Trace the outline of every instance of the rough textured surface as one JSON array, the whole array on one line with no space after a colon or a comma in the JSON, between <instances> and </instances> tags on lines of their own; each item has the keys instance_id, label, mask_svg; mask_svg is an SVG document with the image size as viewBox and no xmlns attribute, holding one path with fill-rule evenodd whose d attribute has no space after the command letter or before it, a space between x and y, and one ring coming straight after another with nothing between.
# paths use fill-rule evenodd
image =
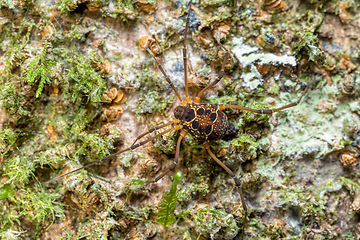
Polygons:
<instances>
[{"instance_id":1,"label":"rough textured surface","mask_svg":"<svg viewBox=\"0 0 360 240\"><path fill-rule=\"evenodd\" d=\"M182 52L188 1L154 1L150 0L112 1L24 1L0 0L0 70L1 74L0 111L0 237L4 239L239 239L244 216L242 206L232 178L208 156L201 144L187 135L181 144L180 159L175 176L168 175L155 184L145 184L146 180L158 175L173 163L178 133L174 132L162 136L135 150L124 153L99 165L75 173L55 182L46 181L129 146L143 133L155 126L172 121L174 108L180 104L151 57L139 44L148 44L183 97L184 86ZM359 181L360 123L360 17L358 1L289 1L194 1L191 11L187 45L189 60L189 88L192 98L218 75L225 53L216 39L232 52L232 60L226 63L224 79L204 95L202 102L214 104L232 104L259 109L272 109L298 100L306 85L311 86L299 105L269 116L229 109L225 110L232 127L224 139L211 144L215 155L240 177L250 213L244 239L358 239L360 235L359 214L360 185Z\"/></svg>"}]
</instances>

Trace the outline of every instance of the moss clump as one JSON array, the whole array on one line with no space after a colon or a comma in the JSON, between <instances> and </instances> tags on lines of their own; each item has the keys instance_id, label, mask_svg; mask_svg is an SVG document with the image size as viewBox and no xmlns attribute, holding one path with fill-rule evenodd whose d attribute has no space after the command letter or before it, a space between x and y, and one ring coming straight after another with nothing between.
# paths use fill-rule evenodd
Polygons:
<instances>
[{"instance_id":1,"label":"moss clump","mask_svg":"<svg viewBox=\"0 0 360 240\"><path fill-rule=\"evenodd\" d=\"M221 209L217 209L211 206L205 205L201 205L197 208L190 212L190 217L195 225L195 229L199 236L203 236L209 238L216 239L220 237L223 239L233 239L237 235L239 231L239 227L238 227L233 215L227 213Z\"/></svg>"},{"instance_id":2,"label":"moss clump","mask_svg":"<svg viewBox=\"0 0 360 240\"><path fill-rule=\"evenodd\" d=\"M101 74L94 69L93 64L96 55L95 51L89 55L86 56L74 54L71 58L67 59L70 68L68 73L66 74L65 83L65 90L69 99L74 102L78 101L83 98L84 98L86 102L90 102L94 104L102 102L101 98L104 94L106 89L106 82Z\"/></svg>"},{"instance_id":3,"label":"moss clump","mask_svg":"<svg viewBox=\"0 0 360 240\"><path fill-rule=\"evenodd\" d=\"M60 217L64 216L63 205L57 201L62 196L57 192L49 193L38 187L34 189L27 188L19 189L15 192L15 188L8 185L1 184L0 189L7 189L9 193L3 196L2 203L6 199L6 203L0 205L0 210L5 214L1 214L0 219L2 226L0 233L0 237L3 239L9 239L10 236L17 235L23 231L19 225L21 218L25 218L33 224L35 225L35 229L31 229L31 233L37 228L44 228L54 221L56 217Z\"/></svg>"},{"instance_id":4,"label":"moss clump","mask_svg":"<svg viewBox=\"0 0 360 240\"><path fill-rule=\"evenodd\" d=\"M38 99L41 94L45 84L50 84L52 79L49 75L54 71L49 67L52 66L56 66L56 62L50 60L46 60L45 57L48 46L46 44L43 48L43 49L39 55L35 56L33 60L30 63L27 71L26 72L26 77L23 79L26 84L32 85L36 83L38 85L35 96Z\"/></svg>"},{"instance_id":5,"label":"moss clump","mask_svg":"<svg viewBox=\"0 0 360 240\"><path fill-rule=\"evenodd\" d=\"M310 61L318 61L322 62L325 58L324 56L324 52L320 49L319 44L318 36L311 32L305 32L301 37L300 33L298 37L301 41L294 41L293 44L292 48L294 49L294 53L292 54L296 54L298 59L303 58L301 54L302 51L307 55Z\"/></svg>"}]
</instances>

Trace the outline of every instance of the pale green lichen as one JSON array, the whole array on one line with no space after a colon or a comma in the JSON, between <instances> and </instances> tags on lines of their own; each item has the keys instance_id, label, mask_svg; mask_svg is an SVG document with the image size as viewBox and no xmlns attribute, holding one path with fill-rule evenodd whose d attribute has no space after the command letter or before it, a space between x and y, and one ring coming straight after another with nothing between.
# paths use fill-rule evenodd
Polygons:
<instances>
[{"instance_id":1,"label":"pale green lichen","mask_svg":"<svg viewBox=\"0 0 360 240\"><path fill-rule=\"evenodd\" d=\"M349 139L360 124L360 120L357 114L351 111L350 106L351 101L339 101L336 97L340 94L336 86L324 86L316 92L311 92L306 95L304 102L311 101L313 107L309 107L302 103L296 107L277 113L279 120L279 124L277 129L277 133L280 138L282 151L286 156L290 156L300 154L312 155L317 158L325 155L333 151L341 150L350 143ZM296 101L298 95L280 94L280 105Z\"/></svg>"},{"instance_id":2,"label":"pale green lichen","mask_svg":"<svg viewBox=\"0 0 360 240\"><path fill-rule=\"evenodd\" d=\"M241 77L243 86L249 88L253 90L262 85L264 80L262 76L259 72L254 64L265 65L270 65L279 66L277 65L286 66L296 66L296 61L295 57L287 55L278 56L272 53L266 53L262 52L258 53L259 50L260 52L262 48L254 47L244 44L243 38L238 38L234 37L233 40L234 48L233 46L232 51L236 57L240 62L244 68L244 71ZM277 78L279 76L274 76Z\"/></svg>"}]
</instances>

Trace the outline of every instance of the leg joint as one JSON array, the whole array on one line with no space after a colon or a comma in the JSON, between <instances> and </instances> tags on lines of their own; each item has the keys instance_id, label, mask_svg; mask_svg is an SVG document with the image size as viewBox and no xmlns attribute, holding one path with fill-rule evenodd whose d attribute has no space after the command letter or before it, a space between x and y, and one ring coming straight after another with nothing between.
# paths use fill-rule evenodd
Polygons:
<instances>
[{"instance_id":1,"label":"leg joint","mask_svg":"<svg viewBox=\"0 0 360 240\"><path fill-rule=\"evenodd\" d=\"M232 176L234 180L237 187L240 187L241 185L241 183L239 179L234 175L235 176Z\"/></svg>"},{"instance_id":2,"label":"leg joint","mask_svg":"<svg viewBox=\"0 0 360 240\"><path fill-rule=\"evenodd\" d=\"M174 162L169 168L170 171L173 171L177 164L177 162Z\"/></svg>"}]
</instances>

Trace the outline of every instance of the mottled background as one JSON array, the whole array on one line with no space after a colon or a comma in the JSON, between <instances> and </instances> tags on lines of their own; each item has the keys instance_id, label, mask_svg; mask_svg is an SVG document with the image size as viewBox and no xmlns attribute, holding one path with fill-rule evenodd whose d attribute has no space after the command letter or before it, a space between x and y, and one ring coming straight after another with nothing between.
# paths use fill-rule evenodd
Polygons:
<instances>
[{"instance_id":1,"label":"mottled background","mask_svg":"<svg viewBox=\"0 0 360 240\"><path fill-rule=\"evenodd\" d=\"M182 95L184 84L182 52L186 17L188 13L188 1L118 0L77 0L42 1L0 0L0 90L0 239L241 239L244 214L234 180L206 152L204 148L189 135L182 141L179 162L174 177L170 174L154 184L145 184L146 180L158 175L173 163L178 132L171 132L143 146L50 183L46 181L130 146L138 136L153 127L173 120L173 109L180 104L150 55L142 47L146 42ZM216 104L233 104L259 109L276 108L298 100L305 88L310 87L299 105L269 116L229 109L225 111L232 125L224 139L211 144L212 150L240 179L249 210L245 239L360 239L360 187L359 183L360 121L360 23L359 2L355 0L260 1L194 0L190 14L187 44L190 93L192 97L217 76L225 53L218 40L231 52L231 59L225 64L225 75L221 82L207 92L201 102Z\"/></svg>"}]
</instances>

